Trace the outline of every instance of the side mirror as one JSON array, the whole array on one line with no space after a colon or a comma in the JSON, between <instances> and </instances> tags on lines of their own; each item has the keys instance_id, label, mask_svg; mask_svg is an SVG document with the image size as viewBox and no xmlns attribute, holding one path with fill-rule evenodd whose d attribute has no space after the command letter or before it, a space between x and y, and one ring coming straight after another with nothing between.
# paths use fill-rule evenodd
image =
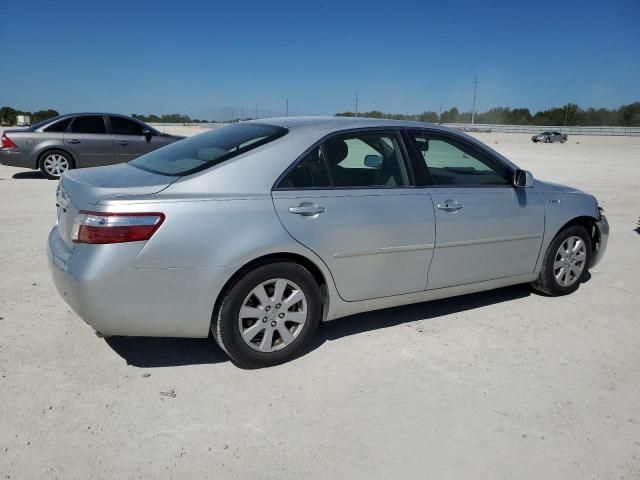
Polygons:
<instances>
[{"instance_id":1,"label":"side mirror","mask_svg":"<svg viewBox=\"0 0 640 480\"><path fill-rule=\"evenodd\" d=\"M533 175L529 171L523 170L518 169L514 174L513 183L515 187L522 188L529 188L533 186Z\"/></svg>"},{"instance_id":2,"label":"side mirror","mask_svg":"<svg viewBox=\"0 0 640 480\"><path fill-rule=\"evenodd\" d=\"M378 170L382 168L383 162L383 157L379 155L371 154L366 156L364 161L364 165L367 167Z\"/></svg>"},{"instance_id":3,"label":"side mirror","mask_svg":"<svg viewBox=\"0 0 640 480\"><path fill-rule=\"evenodd\" d=\"M153 137L153 133L149 129L145 128L142 130L142 134L146 137L147 142L150 142L152 137Z\"/></svg>"}]
</instances>

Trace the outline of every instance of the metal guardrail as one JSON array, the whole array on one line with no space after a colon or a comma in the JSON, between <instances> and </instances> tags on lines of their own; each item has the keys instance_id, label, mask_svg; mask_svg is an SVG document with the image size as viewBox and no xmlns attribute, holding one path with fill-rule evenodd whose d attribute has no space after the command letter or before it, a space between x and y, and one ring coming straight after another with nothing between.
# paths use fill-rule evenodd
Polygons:
<instances>
[{"instance_id":1,"label":"metal guardrail","mask_svg":"<svg viewBox=\"0 0 640 480\"><path fill-rule=\"evenodd\" d=\"M473 124L447 123L446 126L469 132L485 132L518 133L537 134L546 131L556 131L571 135L615 136L640 136L640 127L589 126L545 126L523 125L506 125L484 124Z\"/></svg>"}]
</instances>

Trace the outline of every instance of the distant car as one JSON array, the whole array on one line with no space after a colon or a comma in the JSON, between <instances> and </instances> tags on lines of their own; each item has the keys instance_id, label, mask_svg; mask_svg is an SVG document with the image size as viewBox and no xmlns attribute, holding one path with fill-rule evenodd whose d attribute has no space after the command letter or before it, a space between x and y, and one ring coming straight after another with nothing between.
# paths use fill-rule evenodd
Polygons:
<instances>
[{"instance_id":1,"label":"distant car","mask_svg":"<svg viewBox=\"0 0 640 480\"><path fill-rule=\"evenodd\" d=\"M531 140L535 143L539 142L550 143L556 142L565 143L568 138L567 134L564 134L557 131L546 131L539 134L532 136Z\"/></svg>"},{"instance_id":2,"label":"distant car","mask_svg":"<svg viewBox=\"0 0 640 480\"><path fill-rule=\"evenodd\" d=\"M29 128L5 130L1 138L0 163L9 166L40 169L44 176L50 179L58 179L65 171L75 168L101 166L127 162L185 137L164 134L140 121L123 115L100 113L79 113L59 116L37 123Z\"/></svg>"},{"instance_id":3,"label":"distant car","mask_svg":"<svg viewBox=\"0 0 640 480\"><path fill-rule=\"evenodd\" d=\"M57 195L58 219L49 236L48 257L59 294L81 317L103 335L208 337L209 332L237 363L250 368L271 365L288 360L303 350L320 322L367 311L530 282L547 296L564 295L576 290L605 252L609 228L595 197L570 187L542 182L478 140L453 129L423 123L365 119L291 117L238 123L191 137L121 165L66 172L59 183Z\"/></svg>"}]
</instances>

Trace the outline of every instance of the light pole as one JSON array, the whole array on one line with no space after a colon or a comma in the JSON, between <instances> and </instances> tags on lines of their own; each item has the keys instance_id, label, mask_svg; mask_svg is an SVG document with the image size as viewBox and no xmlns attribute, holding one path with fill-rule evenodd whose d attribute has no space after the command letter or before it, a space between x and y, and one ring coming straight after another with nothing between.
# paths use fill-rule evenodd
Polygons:
<instances>
[{"instance_id":1,"label":"light pole","mask_svg":"<svg viewBox=\"0 0 640 480\"><path fill-rule=\"evenodd\" d=\"M473 102L472 111L471 124L474 124L475 120L476 103L477 95L477 77L475 77L474 82L474 87Z\"/></svg>"}]
</instances>

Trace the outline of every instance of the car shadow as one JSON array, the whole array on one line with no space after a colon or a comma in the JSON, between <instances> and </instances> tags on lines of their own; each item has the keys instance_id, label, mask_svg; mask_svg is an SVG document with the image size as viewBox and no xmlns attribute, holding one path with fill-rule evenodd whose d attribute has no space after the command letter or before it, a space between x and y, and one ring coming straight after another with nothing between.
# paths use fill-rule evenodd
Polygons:
<instances>
[{"instance_id":1,"label":"car shadow","mask_svg":"<svg viewBox=\"0 0 640 480\"><path fill-rule=\"evenodd\" d=\"M115 336L104 338L107 344L130 365L142 368L211 364L230 361L226 355L211 337L202 339L182 338L138 337L126 337Z\"/></svg>"},{"instance_id":2,"label":"car shadow","mask_svg":"<svg viewBox=\"0 0 640 480\"><path fill-rule=\"evenodd\" d=\"M12 178L15 179L21 180L22 179L39 179L46 180L46 179L43 174L39 171L28 171L24 172L19 172L12 175Z\"/></svg>"},{"instance_id":3,"label":"car shadow","mask_svg":"<svg viewBox=\"0 0 640 480\"><path fill-rule=\"evenodd\" d=\"M633 230L638 234L640 234L640 219L639 217L638 223L638 227L637 227Z\"/></svg>"},{"instance_id":4,"label":"car shadow","mask_svg":"<svg viewBox=\"0 0 640 480\"><path fill-rule=\"evenodd\" d=\"M426 321L443 316L462 312L531 296L531 288L526 285L517 285L499 289L419 303L358 314L325 323L321 327L315 340L311 344L308 351L314 350L325 342L357 334L413 322L421 320Z\"/></svg>"},{"instance_id":5,"label":"car shadow","mask_svg":"<svg viewBox=\"0 0 640 480\"><path fill-rule=\"evenodd\" d=\"M421 320L428 320L442 316L527 297L532 293L527 285L518 285L484 292L358 314L322 324L314 338L300 355L305 355L320 347L325 342L361 333L390 327ZM230 361L227 356L211 337L206 339L137 337L106 337L105 342L130 365L142 368L149 368L220 363Z\"/></svg>"}]
</instances>

